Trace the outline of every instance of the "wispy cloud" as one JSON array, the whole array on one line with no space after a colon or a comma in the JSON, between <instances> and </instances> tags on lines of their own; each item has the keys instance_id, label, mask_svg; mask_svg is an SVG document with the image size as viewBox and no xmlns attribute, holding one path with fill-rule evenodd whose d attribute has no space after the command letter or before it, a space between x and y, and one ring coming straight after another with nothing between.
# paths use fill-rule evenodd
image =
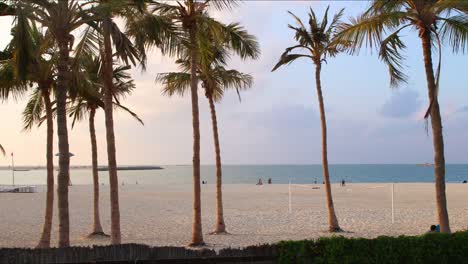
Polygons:
<instances>
[{"instance_id":1,"label":"wispy cloud","mask_svg":"<svg viewBox=\"0 0 468 264\"><path fill-rule=\"evenodd\" d=\"M381 115L385 117L396 118L406 118L412 115L417 112L420 108L422 104L422 100L420 98L419 93L413 90L409 89L405 89L403 90L399 90L394 92L390 98L385 102L380 111Z\"/></svg>"}]
</instances>

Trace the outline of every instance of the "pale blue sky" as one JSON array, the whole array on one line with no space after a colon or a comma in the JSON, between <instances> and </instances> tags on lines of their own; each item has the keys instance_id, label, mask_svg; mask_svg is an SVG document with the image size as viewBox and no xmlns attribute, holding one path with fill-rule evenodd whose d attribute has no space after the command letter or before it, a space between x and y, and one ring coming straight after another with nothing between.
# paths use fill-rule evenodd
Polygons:
<instances>
[{"instance_id":1,"label":"pale blue sky","mask_svg":"<svg viewBox=\"0 0 468 264\"><path fill-rule=\"evenodd\" d=\"M226 164L301 164L320 163L320 125L318 116L313 64L308 60L299 61L274 73L269 73L285 48L294 44L292 33L287 27L287 23L295 23L286 10L292 11L306 22L308 9L310 5L320 17L328 3L332 13L346 6L346 17L356 15L368 5L365 1L350 1L245 1L241 7L229 13L214 13L216 17L226 22L240 21L249 31L258 37L262 50L262 57L257 61L244 62L234 59L230 67L252 74L255 78L255 84L252 90L243 93L240 104L235 93L228 94L222 103L217 105L221 140L222 158ZM404 31L408 56L406 73L411 77L409 83L396 91L389 88L387 69L374 52L364 50L357 56L342 55L330 60L323 68L322 83L327 113L329 133L329 162L334 163L419 163L432 161L432 138L426 134L422 116L427 104L426 85L420 43L414 31ZM160 86L153 82L156 73L176 70L172 58L164 58L154 51L146 73L141 74L139 68L133 71L138 90L125 102L142 116L146 124L144 128L123 113L116 113L117 156L119 164L190 164L192 153L191 111L189 98L165 98L160 93ZM450 48L444 47L440 98L446 144L446 159L448 163L468 163L468 92L467 55L452 55ZM29 133L21 132L21 112L25 104L25 99L0 105L0 111L5 124L0 132L0 141L8 151L15 150L17 163L36 165L45 163L45 132L44 128ZM87 123L83 122L70 132L70 149L77 155L71 161L75 164L90 164L90 150ZM201 127L202 131L202 164L214 164L214 159L209 112L205 97L200 92ZM98 138L101 165L105 162L105 134L102 112L98 117ZM8 39L10 21L1 18L0 25L3 35L0 41L2 48ZM1 158L0 165L8 165L8 159Z\"/></svg>"}]
</instances>

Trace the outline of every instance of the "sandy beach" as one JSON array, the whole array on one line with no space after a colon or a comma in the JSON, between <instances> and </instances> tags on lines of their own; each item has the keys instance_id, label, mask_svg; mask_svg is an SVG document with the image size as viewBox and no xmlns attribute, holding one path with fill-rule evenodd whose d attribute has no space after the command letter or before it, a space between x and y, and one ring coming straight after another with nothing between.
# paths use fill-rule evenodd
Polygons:
<instances>
[{"instance_id":1,"label":"sandy beach","mask_svg":"<svg viewBox=\"0 0 468 264\"><path fill-rule=\"evenodd\" d=\"M203 228L205 242L212 248L237 247L288 240L308 239L326 236L327 220L324 191L321 185L292 185L292 212L288 214L288 185L266 185L260 186L240 184L224 185L224 205L226 225L230 235L207 235L214 228L215 212L215 184L202 185L202 200ZM338 218L342 227L346 232L339 235L358 237L374 237L382 235L416 235L424 233L436 220L434 185L425 183L395 184L395 223L391 224L391 184L348 184L344 188L335 183L332 188ZM192 185L169 186L153 185L126 185L120 187L122 243L138 243L159 246L164 245L185 246L190 242L191 234L192 204ZM41 231L45 204L45 191L42 185L38 193L26 194L0 193L0 247L35 247ZM70 187L70 203L71 245L108 244L109 239L94 239L86 238L92 227L92 185L78 185ZM468 184L447 184L448 206L452 231L468 229ZM109 192L108 186L101 186L101 220L106 233L110 231ZM57 244L57 209L54 212L53 245Z\"/></svg>"}]
</instances>

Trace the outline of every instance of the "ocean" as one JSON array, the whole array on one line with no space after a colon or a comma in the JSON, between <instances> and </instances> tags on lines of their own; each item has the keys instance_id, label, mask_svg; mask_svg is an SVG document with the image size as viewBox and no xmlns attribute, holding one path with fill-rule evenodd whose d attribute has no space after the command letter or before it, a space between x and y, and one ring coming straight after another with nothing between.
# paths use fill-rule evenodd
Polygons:
<instances>
[{"instance_id":1,"label":"ocean","mask_svg":"<svg viewBox=\"0 0 468 264\"><path fill-rule=\"evenodd\" d=\"M343 178L346 182L357 183L414 182L434 182L434 168L429 166L395 164L351 165L341 165L335 164L330 166L330 176L332 182L340 182ZM321 165L223 165L223 184L255 184L260 177L265 183L270 177L273 183L284 184L290 182L300 184L322 183L322 170ZM188 184L192 183L192 170L190 165L165 165L162 170L142 170L122 171L118 172L120 184L155 184L159 185ZM46 170L40 169L25 171L15 171L15 184L22 185L46 185ZM451 164L446 166L446 182L459 183L468 179L468 165L462 164ZM92 178L91 169L71 169L71 180L73 184L92 184ZM215 184L215 165L201 165L201 171L202 179L210 184ZM12 181L12 170L0 170L0 185L10 185ZM109 181L107 172L99 171L100 183L107 185Z\"/></svg>"}]
</instances>

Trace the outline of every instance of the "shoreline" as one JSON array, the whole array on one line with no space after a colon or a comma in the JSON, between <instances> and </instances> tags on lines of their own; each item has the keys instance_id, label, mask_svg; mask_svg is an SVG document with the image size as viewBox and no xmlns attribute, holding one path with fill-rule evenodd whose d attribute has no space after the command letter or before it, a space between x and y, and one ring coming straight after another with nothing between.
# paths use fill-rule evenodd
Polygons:
<instances>
[{"instance_id":1,"label":"shoreline","mask_svg":"<svg viewBox=\"0 0 468 264\"><path fill-rule=\"evenodd\" d=\"M389 185L393 184L398 185L408 185L406 184L415 185L434 185L434 182L346 182L346 185L342 187L364 185ZM188 186L193 187L193 183L180 183L174 184L160 183L162 184L152 183L146 184L144 183L124 182L124 184L119 184L119 187L126 186L148 186L146 187L157 186L159 187L164 186ZM275 183L269 184L263 183L263 185L256 185L256 183L223 183L223 186L263 186L289 186L289 183ZM315 184L313 183L291 183L292 186L313 186L317 187L324 186L324 184L320 183ZM23 186L29 186L46 187L48 184L14 184L18 187ZM468 187L468 183L458 182L446 182L446 185L463 185ZM93 183L85 184L79 183L68 186L72 188L75 186L93 186ZM206 183L201 185L203 189L204 186L215 186L217 183ZM331 186L336 187L341 187L339 182L331 182ZM0 186L9 187L13 186L10 184L0 184ZM108 186L108 184L100 183L100 186ZM57 186L57 182L55 182L53 186Z\"/></svg>"}]
</instances>

